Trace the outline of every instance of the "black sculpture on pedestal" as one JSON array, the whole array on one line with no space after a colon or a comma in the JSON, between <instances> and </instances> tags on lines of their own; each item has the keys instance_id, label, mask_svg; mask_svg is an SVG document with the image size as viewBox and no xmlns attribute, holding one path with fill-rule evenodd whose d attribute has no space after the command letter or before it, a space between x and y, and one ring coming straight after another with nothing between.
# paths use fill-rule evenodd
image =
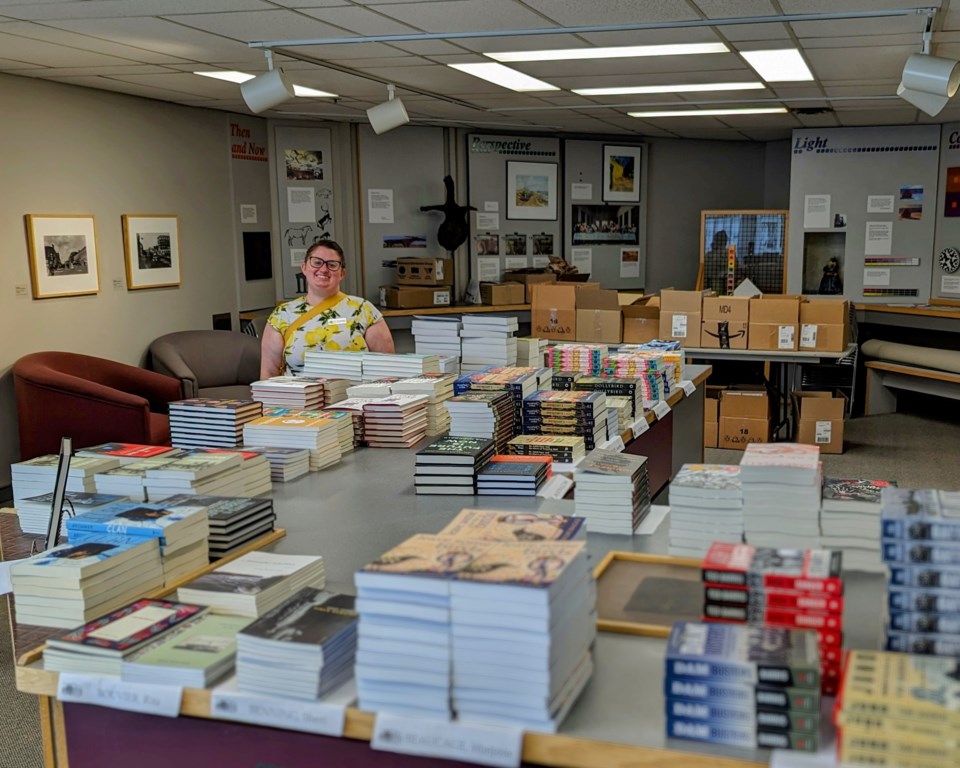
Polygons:
<instances>
[{"instance_id":1,"label":"black sculpture on pedestal","mask_svg":"<svg viewBox=\"0 0 960 768\"><path fill-rule=\"evenodd\" d=\"M446 201L441 205L421 206L420 211L428 211L439 210L444 212L445 218L438 229L437 238L440 245L448 251L453 252L466 241L469 233L469 226L467 218L468 211L478 210L471 206L462 206L457 204L455 200L454 181L450 175L444 177L444 184L446 188Z\"/></svg>"}]
</instances>

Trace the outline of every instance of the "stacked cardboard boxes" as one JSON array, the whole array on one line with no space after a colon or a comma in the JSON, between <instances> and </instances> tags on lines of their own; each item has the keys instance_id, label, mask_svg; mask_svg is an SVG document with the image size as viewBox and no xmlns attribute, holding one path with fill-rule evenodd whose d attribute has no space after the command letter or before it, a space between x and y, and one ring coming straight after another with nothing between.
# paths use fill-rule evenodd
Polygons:
<instances>
[{"instance_id":1,"label":"stacked cardboard boxes","mask_svg":"<svg viewBox=\"0 0 960 768\"><path fill-rule=\"evenodd\" d=\"M452 303L453 263L450 258L402 258L397 261L397 285L380 287L380 306L400 309L439 306L448 306Z\"/></svg>"},{"instance_id":2,"label":"stacked cardboard boxes","mask_svg":"<svg viewBox=\"0 0 960 768\"><path fill-rule=\"evenodd\" d=\"M748 349L748 334L750 299L741 297L725 296L723 297L704 297L703 302L702 321L700 346L704 348L735 349Z\"/></svg>"},{"instance_id":3,"label":"stacked cardboard boxes","mask_svg":"<svg viewBox=\"0 0 960 768\"><path fill-rule=\"evenodd\" d=\"M549 284L557 282L557 277L555 273L549 271L541 272L531 272L520 270L507 270L502 277L505 282L514 282L522 284L525 290L524 298L526 303L532 303L534 286L546 283Z\"/></svg>"},{"instance_id":4,"label":"stacked cardboard boxes","mask_svg":"<svg viewBox=\"0 0 960 768\"><path fill-rule=\"evenodd\" d=\"M717 385L706 385L704 393L704 425L703 429L704 441L704 447L715 448L719 447L719 406L721 396L726 387Z\"/></svg>"},{"instance_id":5,"label":"stacked cardboard boxes","mask_svg":"<svg viewBox=\"0 0 960 768\"><path fill-rule=\"evenodd\" d=\"M749 314L748 348L759 350L798 351L799 339L799 317L801 301L799 296L782 296L775 295L750 299Z\"/></svg>"},{"instance_id":6,"label":"stacked cardboard boxes","mask_svg":"<svg viewBox=\"0 0 960 768\"><path fill-rule=\"evenodd\" d=\"M771 412L769 395L763 387L752 389L736 389L724 390L721 394L719 404L719 428L718 447L739 450L744 450L749 443L768 443L771 438Z\"/></svg>"},{"instance_id":7,"label":"stacked cardboard boxes","mask_svg":"<svg viewBox=\"0 0 960 768\"><path fill-rule=\"evenodd\" d=\"M577 291L576 306L577 340L589 342L612 343L620 343L622 339L622 317L616 291L581 289Z\"/></svg>"},{"instance_id":8,"label":"stacked cardboard boxes","mask_svg":"<svg viewBox=\"0 0 960 768\"><path fill-rule=\"evenodd\" d=\"M846 399L843 394L823 391L793 392L794 414L796 429L796 443L819 445L821 453L839 454L843 452L843 443L844 415L846 407Z\"/></svg>"},{"instance_id":9,"label":"stacked cardboard boxes","mask_svg":"<svg viewBox=\"0 0 960 768\"><path fill-rule=\"evenodd\" d=\"M660 296L648 297L641 296L630 303L621 306L623 318L623 343L643 344L659 338L660 308ZM622 302L625 294L619 294L618 299Z\"/></svg>"},{"instance_id":10,"label":"stacked cardboard boxes","mask_svg":"<svg viewBox=\"0 0 960 768\"><path fill-rule=\"evenodd\" d=\"M453 261L448 258L408 258L397 259L397 285L428 286L451 286L453 282Z\"/></svg>"},{"instance_id":11,"label":"stacked cardboard boxes","mask_svg":"<svg viewBox=\"0 0 960 768\"><path fill-rule=\"evenodd\" d=\"M525 286L515 282L493 283L480 283L481 302L486 305L512 305L525 303Z\"/></svg>"},{"instance_id":12,"label":"stacked cardboard boxes","mask_svg":"<svg viewBox=\"0 0 960 768\"><path fill-rule=\"evenodd\" d=\"M380 286L380 305L383 307L400 309L439 306L449 306L451 302L452 293L450 287L430 287L396 286Z\"/></svg>"}]
</instances>

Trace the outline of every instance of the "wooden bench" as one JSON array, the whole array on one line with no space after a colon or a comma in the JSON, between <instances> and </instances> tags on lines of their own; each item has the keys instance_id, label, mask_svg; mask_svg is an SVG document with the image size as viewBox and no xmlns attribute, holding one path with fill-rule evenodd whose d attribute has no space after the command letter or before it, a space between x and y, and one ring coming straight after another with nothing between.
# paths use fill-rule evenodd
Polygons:
<instances>
[{"instance_id":1,"label":"wooden bench","mask_svg":"<svg viewBox=\"0 0 960 768\"><path fill-rule=\"evenodd\" d=\"M866 397L865 414L872 415L896 412L897 390L905 390L960 400L960 374L881 360L869 360L865 362L866 376Z\"/></svg>"}]
</instances>

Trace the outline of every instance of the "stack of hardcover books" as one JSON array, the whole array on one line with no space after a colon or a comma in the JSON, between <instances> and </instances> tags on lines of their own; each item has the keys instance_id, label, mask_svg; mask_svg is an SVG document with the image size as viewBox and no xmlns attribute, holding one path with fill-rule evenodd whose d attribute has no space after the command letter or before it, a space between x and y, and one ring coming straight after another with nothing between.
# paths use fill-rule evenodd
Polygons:
<instances>
[{"instance_id":1,"label":"stack of hardcover books","mask_svg":"<svg viewBox=\"0 0 960 768\"><path fill-rule=\"evenodd\" d=\"M575 435L583 437L587 451L592 450L607 440L606 419L606 395L601 392L575 391L540 391L526 398L523 403L524 413L523 433L545 435Z\"/></svg>"},{"instance_id":2,"label":"stack of hardcover books","mask_svg":"<svg viewBox=\"0 0 960 768\"><path fill-rule=\"evenodd\" d=\"M494 444L491 439L478 437L444 436L419 451L415 458L415 494L450 495L475 495L477 474L483 469L494 454Z\"/></svg>"},{"instance_id":3,"label":"stack of hardcover books","mask_svg":"<svg viewBox=\"0 0 960 768\"><path fill-rule=\"evenodd\" d=\"M820 652L820 676L824 695L835 695L839 682L843 651L843 600L844 584L841 574L841 551L756 548L751 545L716 542L704 557L702 573L705 593L703 616L705 621L743 622L766 627L815 630Z\"/></svg>"},{"instance_id":4,"label":"stack of hardcover books","mask_svg":"<svg viewBox=\"0 0 960 768\"><path fill-rule=\"evenodd\" d=\"M844 569L881 573L885 571L881 556L880 541L881 492L884 487L896 487L896 481L859 479L845 479L824 477L820 515L821 546L826 549L842 549L844 553Z\"/></svg>"},{"instance_id":5,"label":"stack of hardcover books","mask_svg":"<svg viewBox=\"0 0 960 768\"><path fill-rule=\"evenodd\" d=\"M476 371L489 366L517 366L517 342L515 335L519 327L517 317L488 314L471 314L462 316L462 327L460 332L461 350L461 371L466 372Z\"/></svg>"},{"instance_id":6,"label":"stack of hardcover books","mask_svg":"<svg viewBox=\"0 0 960 768\"><path fill-rule=\"evenodd\" d=\"M369 353L356 351L328 351L316 348L307 350L304 354L304 365L302 373L306 377L342 379L346 380L345 386L362 381L363 377L363 357ZM331 402L328 396L327 405Z\"/></svg>"},{"instance_id":7,"label":"stack of hardcover books","mask_svg":"<svg viewBox=\"0 0 960 768\"><path fill-rule=\"evenodd\" d=\"M363 407L364 423L364 439L368 446L374 448L410 448L425 437L427 424L427 397L422 395L397 394L373 400Z\"/></svg>"},{"instance_id":8,"label":"stack of hardcover books","mask_svg":"<svg viewBox=\"0 0 960 768\"><path fill-rule=\"evenodd\" d=\"M889 570L886 648L891 651L960 657L960 505L960 497L955 493L933 490L913 490L889 487L882 490L881 527L883 558Z\"/></svg>"},{"instance_id":9,"label":"stack of hardcover books","mask_svg":"<svg viewBox=\"0 0 960 768\"><path fill-rule=\"evenodd\" d=\"M512 455L531 456L550 456L555 464L576 465L586 454L584 438L576 436L548 435L519 435L508 442L508 453Z\"/></svg>"},{"instance_id":10,"label":"stack of hardcover books","mask_svg":"<svg viewBox=\"0 0 960 768\"><path fill-rule=\"evenodd\" d=\"M59 463L59 456L50 454L37 457L11 465L12 490L14 506L18 506L21 500L53 492ZM76 456L71 458L66 487L66 491L81 493L106 493L97 489L95 475L120 466L120 461L113 457L82 457Z\"/></svg>"},{"instance_id":11,"label":"stack of hardcover books","mask_svg":"<svg viewBox=\"0 0 960 768\"><path fill-rule=\"evenodd\" d=\"M430 374L398 380L392 386L393 392L397 394L422 395L427 397L427 421L426 436L436 436L446 434L449 430L451 422L449 413L445 404L454 394L454 383L456 376L449 374Z\"/></svg>"},{"instance_id":12,"label":"stack of hardcover books","mask_svg":"<svg viewBox=\"0 0 960 768\"><path fill-rule=\"evenodd\" d=\"M250 386L252 399L260 402L265 406L302 409L318 409L324 406L324 384L322 380L307 377L278 376L267 379L253 382Z\"/></svg>"},{"instance_id":13,"label":"stack of hardcover books","mask_svg":"<svg viewBox=\"0 0 960 768\"><path fill-rule=\"evenodd\" d=\"M347 413L350 415L352 427L353 443L354 449L364 443L364 406L379 399L371 397L352 397L341 400L334 404L326 406L324 410L331 410L336 412Z\"/></svg>"},{"instance_id":14,"label":"stack of hardcover books","mask_svg":"<svg viewBox=\"0 0 960 768\"><path fill-rule=\"evenodd\" d=\"M575 516L529 512L519 512L503 510L464 508L437 535L473 539L522 542L564 540L586 540L587 531L584 518Z\"/></svg>"},{"instance_id":15,"label":"stack of hardcover books","mask_svg":"<svg viewBox=\"0 0 960 768\"><path fill-rule=\"evenodd\" d=\"M245 446L244 451L264 455L269 462L271 482L287 482L295 479L309 472L310 468L309 462L310 454L308 449L273 446L269 447L253 446Z\"/></svg>"},{"instance_id":16,"label":"stack of hardcover books","mask_svg":"<svg viewBox=\"0 0 960 768\"><path fill-rule=\"evenodd\" d=\"M170 402L169 406L171 441L174 446L183 448L196 447L236 447L243 444L243 425L262 416L262 404L253 400L198 398Z\"/></svg>"},{"instance_id":17,"label":"stack of hardcover books","mask_svg":"<svg viewBox=\"0 0 960 768\"><path fill-rule=\"evenodd\" d=\"M209 531L209 553L211 561L224 557L248 543L248 542L274 530L275 517L272 499L266 498L255 498L181 495L164 499L163 506L174 510L178 508L199 505L206 507Z\"/></svg>"},{"instance_id":18,"label":"stack of hardcover books","mask_svg":"<svg viewBox=\"0 0 960 768\"><path fill-rule=\"evenodd\" d=\"M70 629L126 604L148 592L163 586L164 576L157 539L137 538L111 534L99 537L96 541L62 544L29 558L11 563L10 570L18 623Z\"/></svg>"},{"instance_id":19,"label":"stack of hardcover books","mask_svg":"<svg viewBox=\"0 0 960 768\"><path fill-rule=\"evenodd\" d=\"M29 534L46 534L48 530L54 493L48 493L42 495L20 500L16 505L19 524L22 532ZM126 501L128 497L119 495L67 491L64 500L66 508L75 514L79 514L121 501Z\"/></svg>"},{"instance_id":20,"label":"stack of hardcover books","mask_svg":"<svg viewBox=\"0 0 960 768\"><path fill-rule=\"evenodd\" d=\"M186 575L206 566L209 562L208 537L209 531L207 509L202 503L186 504L175 506L153 503L119 502L68 518L65 523L68 540L74 544L100 541L105 534L117 534L133 540L158 540L165 586L169 586Z\"/></svg>"},{"instance_id":21,"label":"stack of hardcover books","mask_svg":"<svg viewBox=\"0 0 960 768\"><path fill-rule=\"evenodd\" d=\"M497 452L503 452L507 443L515 434L515 419L513 399L508 391L470 391L455 396L444 402L451 419L450 435L493 439Z\"/></svg>"},{"instance_id":22,"label":"stack of hardcover books","mask_svg":"<svg viewBox=\"0 0 960 768\"><path fill-rule=\"evenodd\" d=\"M598 449L589 453L579 464L574 473L576 514L585 518L590 532L632 535L650 510L647 458L609 450Z\"/></svg>"},{"instance_id":23,"label":"stack of hardcover books","mask_svg":"<svg viewBox=\"0 0 960 768\"><path fill-rule=\"evenodd\" d=\"M571 344L557 344L547 347L545 354L545 365L555 371L570 372L577 372L587 375L599 375L602 370L603 359L608 355L608 346L603 344L573 343Z\"/></svg>"},{"instance_id":24,"label":"stack of hardcover books","mask_svg":"<svg viewBox=\"0 0 960 768\"><path fill-rule=\"evenodd\" d=\"M664 686L667 737L744 748L773 748L816 752L819 747L820 709L820 661L814 632L743 625L678 622L673 625L667 644Z\"/></svg>"},{"instance_id":25,"label":"stack of hardcover books","mask_svg":"<svg viewBox=\"0 0 960 768\"><path fill-rule=\"evenodd\" d=\"M214 612L253 617L261 616L306 587L324 588L325 576L323 558L319 556L287 555L256 551L242 556L181 586L177 593L177 600L209 606Z\"/></svg>"},{"instance_id":26,"label":"stack of hardcover books","mask_svg":"<svg viewBox=\"0 0 960 768\"><path fill-rule=\"evenodd\" d=\"M240 690L269 696L286 697L314 701L340 686L352 677L356 654L358 617L354 597L307 587L241 630L237 636L237 683Z\"/></svg>"},{"instance_id":27,"label":"stack of hardcover books","mask_svg":"<svg viewBox=\"0 0 960 768\"><path fill-rule=\"evenodd\" d=\"M547 478L547 463L538 462L516 461L516 457L501 455L496 457L497 461L492 460L477 474L477 495L535 496Z\"/></svg>"},{"instance_id":28,"label":"stack of hardcover books","mask_svg":"<svg viewBox=\"0 0 960 768\"><path fill-rule=\"evenodd\" d=\"M415 315L411 323L411 332L414 338L415 350L418 354L435 355L445 358L455 358L458 367L461 350L459 334L462 325L460 316L423 316Z\"/></svg>"},{"instance_id":29,"label":"stack of hardcover books","mask_svg":"<svg viewBox=\"0 0 960 768\"><path fill-rule=\"evenodd\" d=\"M859 650L850 652L845 666L841 692L838 697L834 717L837 728L837 761L846 766L889 766L893 768L953 768L960 763L960 750L956 742L957 729L960 725L960 710L955 706L960 697L960 683L957 678L957 659Z\"/></svg>"},{"instance_id":30,"label":"stack of hardcover books","mask_svg":"<svg viewBox=\"0 0 960 768\"><path fill-rule=\"evenodd\" d=\"M117 442L109 442L76 450L75 457L91 457L98 458L109 457L116 458L121 465L135 462L145 458L157 458L170 457L179 453L179 449L168 446L156 446Z\"/></svg>"},{"instance_id":31,"label":"stack of hardcover books","mask_svg":"<svg viewBox=\"0 0 960 768\"><path fill-rule=\"evenodd\" d=\"M740 466L734 465L684 464L671 482L669 489L670 514L669 553L677 556L702 558L715 541L741 543L743 538L743 498L740 480Z\"/></svg>"},{"instance_id":32,"label":"stack of hardcover books","mask_svg":"<svg viewBox=\"0 0 960 768\"><path fill-rule=\"evenodd\" d=\"M363 356L362 366L363 380L368 381L380 380L386 378L405 378L421 375L425 373L440 373L439 359L437 355L409 353L400 354L392 353L380 353L366 352Z\"/></svg>"},{"instance_id":33,"label":"stack of hardcover books","mask_svg":"<svg viewBox=\"0 0 960 768\"><path fill-rule=\"evenodd\" d=\"M753 443L747 445L740 463L744 510L745 541L758 546L816 549L820 546L819 512L822 482L822 469L819 446L790 443Z\"/></svg>"},{"instance_id":34,"label":"stack of hardcover books","mask_svg":"<svg viewBox=\"0 0 960 768\"><path fill-rule=\"evenodd\" d=\"M545 359L544 354L547 347L547 340L533 337L517 337L517 365L523 367L542 367L545 363Z\"/></svg>"},{"instance_id":35,"label":"stack of hardcover books","mask_svg":"<svg viewBox=\"0 0 960 768\"><path fill-rule=\"evenodd\" d=\"M143 482L147 498L154 501L159 501L169 496L182 493L193 494L242 496L246 494L247 482L242 470L244 458L241 453L234 451L220 452L199 452L171 459L156 460L156 464L147 468ZM258 456L252 456L256 459L263 460Z\"/></svg>"},{"instance_id":36,"label":"stack of hardcover books","mask_svg":"<svg viewBox=\"0 0 960 768\"><path fill-rule=\"evenodd\" d=\"M341 458L338 429L337 423L324 417L293 414L262 417L244 425L244 442L247 446L305 448L310 452L310 471L316 471L338 463Z\"/></svg>"}]
</instances>

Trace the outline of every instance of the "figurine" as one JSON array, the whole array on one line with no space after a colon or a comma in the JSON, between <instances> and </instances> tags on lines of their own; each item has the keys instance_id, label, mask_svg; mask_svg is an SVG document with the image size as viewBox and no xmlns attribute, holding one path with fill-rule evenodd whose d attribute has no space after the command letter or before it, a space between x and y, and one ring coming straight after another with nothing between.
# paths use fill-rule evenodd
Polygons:
<instances>
[{"instance_id":1,"label":"figurine","mask_svg":"<svg viewBox=\"0 0 960 768\"><path fill-rule=\"evenodd\" d=\"M419 210L424 211L440 210L444 212L445 218L438 229L437 238L440 245L449 252L454 251L467 240L469 232L469 225L467 219L467 211L478 210L474 207L458 205L455 201L454 182L452 177L448 175L443 179L446 189L446 202L441 205L421 206Z\"/></svg>"},{"instance_id":2,"label":"figurine","mask_svg":"<svg viewBox=\"0 0 960 768\"><path fill-rule=\"evenodd\" d=\"M818 293L822 295L831 295L842 294L843 290L840 274L840 265L837 257L831 257L823 268L823 275L820 282Z\"/></svg>"}]
</instances>

